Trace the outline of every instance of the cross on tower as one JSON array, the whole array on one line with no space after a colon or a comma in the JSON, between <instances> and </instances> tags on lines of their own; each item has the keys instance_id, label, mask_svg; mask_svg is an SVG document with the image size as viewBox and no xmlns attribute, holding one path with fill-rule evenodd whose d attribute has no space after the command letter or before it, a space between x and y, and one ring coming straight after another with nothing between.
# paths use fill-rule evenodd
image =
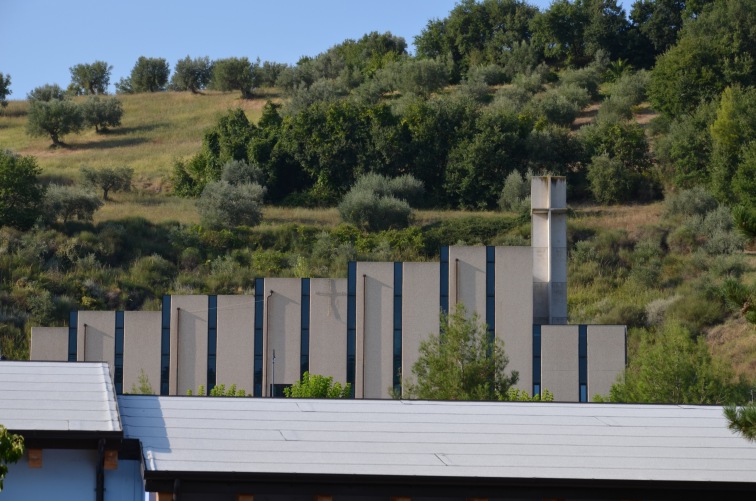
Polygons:
<instances>
[{"instance_id":1,"label":"cross on tower","mask_svg":"<svg viewBox=\"0 0 756 501\"><path fill-rule=\"evenodd\" d=\"M330 297L329 306L328 316L330 317L336 306L336 301L337 297L342 296L347 296L347 292L337 292L336 287L336 280L330 278L329 283L329 292L317 292L316 295L322 296L326 296Z\"/></svg>"}]
</instances>

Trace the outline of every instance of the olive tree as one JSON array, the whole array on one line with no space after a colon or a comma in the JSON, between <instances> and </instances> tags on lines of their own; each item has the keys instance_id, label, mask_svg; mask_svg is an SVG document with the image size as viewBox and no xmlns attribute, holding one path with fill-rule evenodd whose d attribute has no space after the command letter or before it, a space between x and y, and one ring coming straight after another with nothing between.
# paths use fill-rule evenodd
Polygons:
<instances>
[{"instance_id":1,"label":"olive tree","mask_svg":"<svg viewBox=\"0 0 756 501\"><path fill-rule=\"evenodd\" d=\"M107 132L109 127L116 127L121 125L121 119L123 115L123 109L121 101L115 97L100 98L99 96L90 96L82 105L82 110L85 123L90 126L94 126L97 133L103 132Z\"/></svg>"},{"instance_id":2,"label":"olive tree","mask_svg":"<svg viewBox=\"0 0 756 501\"><path fill-rule=\"evenodd\" d=\"M7 105L7 96L13 92L10 89L11 79L11 75L5 75L0 71L0 107L5 108Z\"/></svg>"},{"instance_id":3,"label":"olive tree","mask_svg":"<svg viewBox=\"0 0 756 501\"><path fill-rule=\"evenodd\" d=\"M260 223L262 216L263 195L265 191L263 187L255 183L247 183L236 185L231 184L225 181L215 181L207 184L197 202L197 207L203 224L215 228L232 228L240 225L255 226Z\"/></svg>"},{"instance_id":4,"label":"olive tree","mask_svg":"<svg viewBox=\"0 0 756 501\"><path fill-rule=\"evenodd\" d=\"M71 133L78 133L84 128L84 116L80 106L69 100L52 99L48 101L36 101L31 103L28 113L27 132L30 136L50 136L54 147L63 146L62 137Z\"/></svg>"},{"instance_id":5,"label":"olive tree","mask_svg":"<svg viewBox=\"0 0 756 501\"><path fill-rule=\"evenodd\" d=\"M94 63L88 64L78 64L69 68L71 75L71 83L68 88L74 95L89 95L106 94L110 81L110 75L113 67L102 61L95 61Z\"/></svg>"},{"instance_id":6,"label":"olive tree","mask_svg":"<svg viewBox=\"0 0 756 501\"><path fill-rule=\"evenodd\" d=\"M123 78L116 84L116 88L119 93L132 93L155 92L164 91L168 82L170 73L170 67L168 62L163 58L148 58L140 55L128 78Z\"/></svg>"},{"instance_id":7,"label":"olive tree","mask_svg":"<svg viewBox=\"0 0 756 501\"><path fill-rule=\"evenodd\" d=\"M23 157L6 150L0 150L0 227L9 226L21 229L27 229L33 225L39 214L39 206L45 192L44 188L38 183L38 176L41 170L38 166L34 157L30 156Z\"/></svg>"},{"instance_id":8,"label":"olive tree","mask_svg":"<svg viewBox=\"0 0 756 501\"><path fill-rule=\"evenodd\" d=\"M49 223L53 223L60 219L64 222L75 219L81 221L92 221L94 213L104 204L95 194L81 188L69 186L52 185L48 187L43 204L43 216L45 221Z\"/></svg>"},{"instance_id":9,"label":"olive tree","mask_svg":"<svg viewBox=\"0 0 756 501\"><path fill-rule=\"evenodd\" d=\"M61 100L66 99L66 95L64 90L56 84L44 84L46 85L39 86L35 88L27 94L27 101L32 102L38 101L47 102L54 99Z\"/></svg>"},{"instance_id":10,"label":"olive tree","mask_svg":"<svg viewBox=\"0 0 756 501\"><path fill-rule=\"evenodd\" d=\"M194 94L197 94L209 84L212 76L213 64L207 56L192 59L188 54L185 58L180 60L176 63L173 75L171 79L171 89L177 91L190 91Z\"/></svg>"},{"instance_id":11,"label":"olive tree","mask_svg":"<svg viewBox=\"0 0 756 501\"><path fill-rule=\"evenodd\" d=\"M109 167L96 169L83 166L80 170L84 184L101 189L103 192L103 200L108 200L109 192L130 191L133 174L133 169L125 166L109 168Z\"/></svg>"},{"instance_id":12,"label":"olive tree","mask_svg":"<svg viewBox=\"0 0 756 501\"><path fill-rule=\"evenodd\" d=\"M242 99L248 99L252 97L252 92L257 82L257 64L253 64L245 57L241 58L229 58L217 60L213 65L212 78L212 88L222 91L227 91L240 90Z\"/></svg>"}]
</instances>

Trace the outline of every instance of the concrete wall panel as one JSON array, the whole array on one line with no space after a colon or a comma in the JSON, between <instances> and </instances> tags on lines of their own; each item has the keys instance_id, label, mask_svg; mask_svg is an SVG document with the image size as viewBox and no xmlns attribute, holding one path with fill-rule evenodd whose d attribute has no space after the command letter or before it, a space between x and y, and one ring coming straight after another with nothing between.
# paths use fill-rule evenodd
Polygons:
<instances>
[{"instance_id":1,"label":"concrete wall panel","mask_svg":"<svg viewBox=\"0 0 756 501\"><path fill-rule=\"evenodd\" d=\"M402 378L412 378L412 365L418 360L420 343L431 335L439 335L440 293L440 263L403 263L402 303Z\"/></svg>"},{"instance_id":2,"label":"concrete wall panel","mask_svg":"<svg viewBox=\"0 0 756 501\"><path fill-rule=\"evenodd\" d=\"M394 263L360 263L356 267L357 278L356 291L356 355L355 394L356 398L387 398L393 382L393 299Z\"/></svg>"},{"instance_id":3,"label":"concrete wall panel","mask_svg":"<svg viewBox=\"0 0 756 501\"><path fill-rule=\"evenodd\" d=\"M216 383L228 386L235 384L238 389L242 389L250 395L253 390L254 364L254 332L255 296L247 295L218 295L217 300L217 316Z\"/></svg>"},{"instance_id":4,"label":"concrete wall panel","mask_svg":"<svg viewBox=\"0 0 756 501\"><path fill-rule=\"evenodd\" d=\"M541 329L541 362L542 366L541 373L542 388L551 391L554 395L555 401L574 402L579 400L579 353L578 349L579 335L579 329L577 325L544 325Z\"/></svg>"},{"instance_id":5,"label":"concrete wall panel","mask_svg":"<svg viewBox=\"0 0 756 501\"><path fill-rule=\"evenodd\" d=\"M496 297L495 331L497 339L503 340L505 350L510 359L507 370L518 370L520 377L517 387L530 393L532 389L532 328L533 312L532 253L530 247L497 247L495 255L495 279Z\"/></svg>"},{"instance_id":6,"label":"concrete wall panel","mask_svg":"<svg viewBox=\"0 0 756 501\"><path fill-rule=\"evenodd\" d=\"M347 279L310 279L310 352L309 365L311 373L334 377L334 381L346 384L347 330Z\"/></svg>"},{"instance_id":7,"label":"concrete wall panel","mask_svg":"<svg viewBox=\"0 0 756 501\"><path fill-rule=\"evenodd\" d=\"M269 388L271 384L292 384L300 379L301 327L301 279L293 278L270 278L265 281L267 295L272 289L273 293L268 299L267 338L266 358L267 363L265 387ZM275 350L275 363L272 359Z\"/></svg>"},{"instance_id":8,"label":"concrete wall panel","mask_svg":"<svg viewBox=\"0 0 756 501\"><path fill-rule=\"evenodd\" d=\"M33 327L31 333L30 360L37 361L68 361L68 327Z\"/></svg>"},{"instance_id":9,"label":"concrete wall panel","mask_svg":"<svg viewBox=\"0 0 756 501\"><path fill-rule=\"evenodd\" d=\"M450 312L454 312L454 306L459 303L463 303L468 312L477 312L481 318L485 320L486 288L486 246L449 246L449 302Z\"/></svg>"},{"instance_id":10,"label":"concrete wall panel","mask_svg":"<svg viewBox=\"0 0 756 501\"><path fill-rule=\"evenodd\" d=\"M139 379L140 372L143 371L154 393L158 394L160 390L161 346L161 313L157 311L125 311L124 316L124 340L123 385L124 393L130 393L132 386L140 387Z\"/></svg>"},{"instance_id":11,"label":"concrete wall panel","mask_svg":"<svg viewBox=\"0 0 756 501\"><path fill-rule=\"evenodd\" d=\"M587 330L588 397L590 401L596 394L608 395L612 385L625 367L626 351L626 325L588 325Z\"/></svg>"},{"instance_id":12,"label":"concrete wall panel","mask_svg":"<svg viewBox=\"0 0 756 501\"><path fill-rule=\"evenodd\" d=\"M112 374L114 374L115 344L115 311L79 311L78 315L77 336L77 361L93 361L108 362Z\"/></svg>"},{"instance_id":13,"label":"concrete wall panel","mask_svg":"<svg viewBox=\"0 0 756 501\"><path fill-rule=\"evenodd\" d=\"M170 381L171 389L170 394L185 395L189 389L196 393L200 386L207 386L208 303L208 295L173 295L171 299L171 374Z\"/></svg>"}]
</instances>

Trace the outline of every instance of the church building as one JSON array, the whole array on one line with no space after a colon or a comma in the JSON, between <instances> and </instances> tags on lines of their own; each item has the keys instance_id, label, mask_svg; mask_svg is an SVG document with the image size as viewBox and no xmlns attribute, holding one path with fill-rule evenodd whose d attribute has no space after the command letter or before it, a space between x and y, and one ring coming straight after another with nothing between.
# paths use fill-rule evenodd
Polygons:
<instances>
[{"instance_id":1,"label":"church building","mask_svg":"<svg viewBox=\"0 0 756 501\"><path fill-rule=\"evenodd\" d=\"M520 372L518 388L534 395L547 388L558 402L587 402L596 394L606 394L626 364L626 327L622 325L567 325L567 289L566 182L563 177L533 177L531 189L532 247L464 246L454 245L442 248L438 262L351 262L345 279L315 278L257 278L253 295L164 295L161 311L71 311L68 327L33 327L30 359L53 361L99 361L109 363L117 394L127 393L147 381L157 395L180 395L221 384L233 385L257 397L282 396L282 389L300 379L304 371L333 377L335 381L351 383L355 398L383 399L401 391L401 375L409 376L423 340L439 332L440 312L452 312L458 303L481 317L491 335L502 340L510 361L507 369Z\"/></svg>"}]
</instances>

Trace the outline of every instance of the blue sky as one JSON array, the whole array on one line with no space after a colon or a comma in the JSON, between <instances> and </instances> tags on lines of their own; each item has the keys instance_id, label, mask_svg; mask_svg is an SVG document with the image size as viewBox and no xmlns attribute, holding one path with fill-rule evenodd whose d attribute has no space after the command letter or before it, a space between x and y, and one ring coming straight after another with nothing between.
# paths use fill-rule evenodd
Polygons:
<instances>
[{"instance_id":1,"label":"blue sky","mask_svg":"<svg viewBox=\"0 0 756 501\"><path fill-rule=\"evenodd\" d=\"M11 99L24 99L30 90L46 83L56 83L65 88L70 82L69 67L102 59L112 65L111 86L123 76L127 76L139 56L166 58L172 67L177 60L186 56L208 56L212 59L236 56L294 64L303 55L315 55L348 38L358 38L371 31L390 32L405 38L410 45L430 19L446 17L457 0L173 0L78 0L71 2L56 0L1 0L2 26L0 30L0 72L12 75ZM549 7L550 0L529 0L542 9Z\"/></svg>"}]
</instances>

